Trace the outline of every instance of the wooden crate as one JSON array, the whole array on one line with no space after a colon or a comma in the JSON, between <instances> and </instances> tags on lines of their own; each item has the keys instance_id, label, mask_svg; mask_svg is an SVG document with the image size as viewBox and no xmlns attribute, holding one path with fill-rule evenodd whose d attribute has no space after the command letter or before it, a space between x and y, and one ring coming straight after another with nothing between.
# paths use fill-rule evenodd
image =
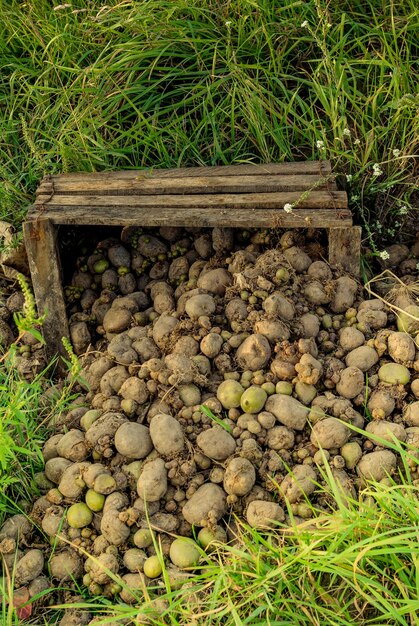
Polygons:
<instances>
[{"instance_id":1,"label":"wooden crate","mask_svg":"<svg viewBox=\"0 0 419 626\"><path fill-rule=\"evenodd\" d=\"M328 161L309 161L290 163L186 168L175 169L63 174L44 178L37 191L36 201L29 211L24 227L24 234L36 300L40 314L47 311L44 332L50 354L63 352L61 336L69 336L62 285L61 266L57 244L57 231L59 226L119 226L136 225L144 227L177 226L211 227L323 228L328 230L329 244L329 262L355 275L359 273L360 241L360 227L353 227L351 213L348 209L346 192L338 191ZM283 211L286 204L295 204L291 213Z\"/></svg>"}]
</instances>

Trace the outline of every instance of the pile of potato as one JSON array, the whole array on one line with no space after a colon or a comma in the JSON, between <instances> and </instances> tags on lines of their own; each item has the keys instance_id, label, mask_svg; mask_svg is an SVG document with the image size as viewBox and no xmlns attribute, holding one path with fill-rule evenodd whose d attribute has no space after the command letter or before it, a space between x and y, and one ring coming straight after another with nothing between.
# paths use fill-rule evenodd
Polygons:
<instances>
[{"instance_id":1,"label":"pile of potato","mask_svg":"<svg viewBox=\"0 0 419 626\"><path fill-rule=\"evenodd\" d=\"M367 479L385 481L396 472L399 459L385 444L397 439L410 445L413 476L418 478L419 449L419 326L412 323L398 330L396 317L379 299L365 300L360 286L352 277L333 271L321 258L314 232L284 232L180 229L167 227L148 232L132 227L123 229L120 239L102 240L90 256L80 257L70 285L66 287L72 343L83 363L82 384L85 390L85 406L78 406L60 420L56 433L44 445L45 470L36 479L44 494L35 502L32 515L55 548L49 564L52 578L60 582L81 578L91 593L137 602L130 589L140 594L145 585L158 583L164 558L170 580L176 584L198 565L214 541L228 541L233 513L253 527L266 530L281 523L312 518L313 506L321 511L333 506L329 497L315 493L322 480L320 468L328 461L343 498L355 498ZM39 588L47 584L41 550L31 550L18 553L16 584ZM408 282L413 280L419 251L419 244L398 252L397 263L405 263ZM17 534L3 529L0 536L17 544ZM353 427L366 430L371 438L361 436Z\"/></svg>"}]
</instances>

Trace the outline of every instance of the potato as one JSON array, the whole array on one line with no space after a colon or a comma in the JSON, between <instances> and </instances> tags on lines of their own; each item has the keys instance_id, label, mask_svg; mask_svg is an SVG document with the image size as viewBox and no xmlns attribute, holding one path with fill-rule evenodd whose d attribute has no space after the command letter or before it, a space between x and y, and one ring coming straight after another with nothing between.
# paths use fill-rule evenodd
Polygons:
<instances>
[{"instance_id":1,"label":"potato","mask_svg":"<svg viewBox=\"0 0 419 626\"><path fill-rule=\"evenodd\" d=\"M126 422L119 427L115 434L115 448L122 455L131 459L143 459L150 453L153 448L153 444L150 435L149 429L144 425L134 422Z\"/></svg>"},{"instance_id":2,"label":"potato","mask_svg":"<svg viewBox=\"0 0 419 626\"><path fill-rule=\"evenodd\" d=\"M179 537L173 541L170 547L170 559L174 565L182 569L195 567L199 562L201 555L198 545L191 539L184 537Z\"/></svg>"},{"instance_id":3,"label":"potato","mask_svg":"<svg viewBox=\"0 0 419 626\"><path fill-rule=\"evenodd\" d=\"M208 259L211 255L213 251L210 236L211 235L205 234L194 240L194 246L196 250L200 257L204 259Z\"/></svg>"},{"instance_id":4,"label":"potato","mask_svg":"<svg viewBox=\"0 0 419 626\"><path fill-rule=\"evenodd\" d=\"M61 477L59 484L59 491L67 498L75 499L79 497L85 487L85 483L83 478L83 474L87 469L89 465L88 463L74 463L66 468Z\"/></svg>"},{"instance_id":5,"label":"potato","mask_svg":"<svg viewBox=\"0 0 419 626\"><path fill-rule=\"evenodd\" d=\"M126 399L134 400L141 405L147 402L149 396L149 392L147 388L146 383L142 380L135 376L133 376L126 379L122 385L119 390L119 395Z\"/></svg>"},{"instance_id":6,"label":"potato","mask_svg":"<svg viewBox=\"0 0 419 626\"><path fill-rule=\"evenodd\" d=\"M268 397L266 391L260 387L255 385L252 385L244 391L241 397L240 401L240 405L242 409L245 413L259 413L263 408Z\"/></svg>"},{"instance_id":7,"label":"potato","mask_svg":"<svg viewBox=\"0 0 419 626\"><path fill-rule=\"evenodd\" d=\"M340 344L345 351L351 351L363 345L365 341L365 337L363 333L359 330L351 326L342 328L339 332L339 340Z\"/></svg>"},{"instance_id":8,"label":"potato","mask_svg":"<svg viewBox=\"0 0 419 626\"><path fill-rule=\"evenodd\" d=\"M149 337L140 337L133 341L132 347L138 355L138 359L141 364L153 358L159 358L161 355L160 351L153 339Z\"/></svg>"},{"instance_id":9,"label":"potato","mask_svg":"<svg viewBox=\"0 0 419 626\"><path fill-rule=\"evenodd\" d=\"M110 470L100 463L93 463L84 468L82 472L82 477L86 485L91 490L94 486L95 481L98 476L106 473L110 475Z\"/></svg>"},{"instance_id":10,"label":"potato","mask_svg":"<svg viewBox=\"0 0 419 626\"><path fill-rule=\"evenodd\" d=\"M408 425L412 427L419 427L419 401L411 403L405 407L403 418Z\"/></svg>"},{"instance_id":11,"label":"potato","mask_svg":"<svg viewBox=\"0 0 419 626\"><path fill-rule=\"evenodd\" d=\"M216 253L222 253L227 252L233 249L234 243L234 230L231 228L222 228L216 227L212 229L212 244L213 248Z\"/></svg>"},{"instance_id":12,"label":"potato","mask_svg":"<svg viewBox=\"0 0 419 626\"><path fill-rule=\"evenodd\" d=\"M191 358L177 354L169 354L165 357L164 364L173 374L173 384L186 383L191 383L194 379L194 371ZM170 378L168 382L172 382Z\"/></svg>"},{"instance_id":13,"label":"potato","mask_svg":"<svg viewBox=\"0 0 419 626\"><path fill-rule=\"evenodd\" d=\"M125 543L130 535L130 530L128 526L120 520L119 520L117 511L110 509L112 510L104 511L100 524L100 530L105 539L112 545L119 546ZM111 494L109 497L116 494Z\"/></svg>"},{"instance_id":14,"label":"potato","mask_svg":"<svg viewBox=\"0 0 419 626\"><path fill-rule=\"evenodd\" d=\"M294 304L279 292L278 291L273 293L268 297L264 300L262 306L267 315L273 317L279 317L287 321L291 321L294 318L295 312Z\"/></svg>"},{"instance_id":15,"label":"potato","mask_svg":"<svg viewBox=\"0 0 419 626\"><path fill-rule=\"evenodd\" d=\"M266 337L270 343L274 344L280 341L288 340L290 336L290 332L288 328L284 323L279 320L265 320L263 319L256 322L254 326L254 330L255 334L260 334Z\"/></svg>"},{"instance_id":16,"label":"potato","mask_svg":"<svg viewBox=\"0 0 419 626\"><path fill-rule=\"evenodd\" d=\"M342 276L336 280L334 296L331 305L331 309L336 313L342 313L351 308L354 302L357 290L357 283L351 278L347 276Z\"/></svg>"},{"instance_id":17,"label":"potato","mask_svg":"<svg viewBox=\"0 0 419 626\"><path fill-rule=\"evenodd\" d=\"M200 390L197 386L192 384L182 385L178 387L179 396L185 407L190 407L201 404L201 394Z\"/></svg>"},{"instance_id":18,"label":"potato","mask_svg":"<svg viewBox=\"0 0 419 626\"><path fill-rule=\"evenodd\" d=\"M347 442L351 433L350 429L343 423L334 417L329 417L315 423L312 429L310 440L317 447L325 449L339 448Z\"/></svg>"},{"instance_id":19,"label":"potato","mask_svg":"<svg viewBox=\"0 0 419 626\"><path fill-rule=\"evenodd\" d=\"M279 422L292 429L298 430L302 430L306 424L307 416L309 412L308 408L303 405L296 399L286 395L278 394L272 394L267 400L265 406L265 410L273 414Z\"/></svg>"},{"instance_id":20,"label":"potato","mask_svg":"<svg viewBox=\"0 0 419 626\"><path fill-rule=\"evenodd\" d=\"M279 487L279 491L283 498L291 503L294 503L312 494L316 487L317 473L310 465L295 465L292 469L292 473L288 474L281 483Z\"/></svg>"},{"instance_id":21,"label":"potato","mask_svg":"<svg viewBox=\"0 0 419 626\"><path fill-rule=\"evenodd\" d=\"M216 306L214 299L211 295L207 294L199 294L191 297L187 300L185 306L185 310L188 315L191 319L197 319L202 316L210 316L215 312Z\"/></svg>"},{"instance_id":22,"label":"potato","mask_svg":"<svg viewBox=\"0 0 419 626\"><path fill-rule=\"evenodd\" d=\"M90 510L94 512L100 512L103 508L105 500L105 496L103 494L99 493L92 489L89 489L85 495L85 501Z\"/></svg>"},{"instance_id":23,"label":"potato","mask_svg":"<svg viewBox=\"0 0 419 626\"><path fill-rule=\"evenodd\" d=\"M295 436L293 431L285 426L275 426L269 429L267 435L267 444L269 448L274 450L291 449L293 448L295 440Z\"/></svg>"},{"instance_id":24,"label":"potato","mask_svg":"<svg viewBox=\"0 0 419 626\"><path fill-rule=\"evenodd\" d=\"M56 434L49 438L45 443L42 449L42 455L45 463L50 459L58 457L59 455L57 448L58 443L63 436L62 434Z\"/></svg>"},{"instance_id":25,"label":"potato","mask_svg":"<svg viewBox=\"0 0 419 626\"><path fill-rule=\"evenodd\" d=\"M160 559L157 555L153 555L147 559L144 564L144 572L147 577L151 579L157 578L161 575L162 571L162 567Z\"/></svg>"},{"instance_id":26,"label":"potato","mask_svg":"<svg viewBox=\"0 0 419 626\"><path fill-rule=\"evenodd\" d=\"M233 494L239 496L243 496L249 493L256 481L256 474L255 469L251 462L245 458L234 458L227 465L224 477L223 487L227 494Z\"/></svg>"},{"instance_id":27,"label":"potato","mask_svg":"<svg viewBox=\"0 0 419 626\"><path fill-rule=\"evenodd\" d=\"M360 394L364 387L364 374L358 367L349 367L344 369L340 373L340 379L336 386L336 391L345 398L353 398Z\"/></svg>"},{"instance_id":28,"label":"potato","mask_svg":"<svg viewBox=\"0 0 419 626\"><path fill-rule=\"evenodd\" d=\"M84 353L87 349L92 340L90 332L86 322L82 321L70 323L69 327L71 340L73 345L74 351L76 355L80 355Z\"/></svg>"},{"instance_id":29,"label":"potato","mask_svg":"<svg viewBox=\"0 0 419 626\"><path fill-rule=\"evenodd\" d=\"M391 363L386 363L379 368L378 372L378 376L381 381L388 384L395 385L399 384L404 385L408 384L410 380L410 373L408 369L404 366L399 364Z\"/></svg>"},{"instance_id":30,"label":"potato","mask_svg":"<svg viewBox=\"0 0 419 626\"><path fill-rule=\"evenodd\" d=\"M132 345L132 340L127 333L122 333L113 338L108 345L108 353L118 364L129 365L138 361L138 355Z\"/></svg>"},{"instance_id":31,"label":"potato","mask_svg":"<svg viewBox=\"0 0 419 626\"><path fill-rule=\"evenodd\" d=\"M229 322L236 321L236 322L245 320L248 316L248 312L246 303L240 298L234 298L228 302L225 308L225 315Z\"/></svg>"},{"instance_id":32,"label":"potato","mask_svg":"<svg viewBox=\"0 0 419 626\"><path fill-rule=\"evenodd\" d=\"M368 409L371 413L374 419L380 419L389 416L393 411L395 407L395 401L391 394L384 389L377 389L372 391L371 395L369 397L367 405Z\"/></svg>"},{"instance_id":33,"label":"potato","mask_svg":"<svg viewBox=\"0 0 419 626\"><path fill-rule=\"evenodd\" d=\"M111 553L104 552L94 559L92 559L92 563L89 572L92 580L97 583L102 585L111 582L113 579L112 574L116 575L119 570L119 563L117 557Z\"/></svg>"},{"instance_id":34,"label":"potato","mask_svg":"<svg viewBox=\"0 0 419 626\"><path fill-rule=\"evenodd\" d=\"M157 458L144 465L140 476L137 483L137 491L139 496L146 502L155 502L164 496L167 490L167 471L163 459Z\"/></svg>"},{"instance_id":35,"label":"potato","mask_svg":"<svg viewBox=\"0 0 419 626\"><path fill-rule=\"evenodd\" d=\"M404 312L399 313L397 320L397 327L399 331L407 333L411 335L418 333L419 329L419 305L412 304L404 307Z\"/></svg>"},{"instance_id":36,"label":"potato","mask_svg":"<svg viewBox=\"0 0 419 626\"><path fill-rule=\"evenodd\" d=\"M202 340L200 344L200 349L203 354L209 358L213 358L218 355L224 342L222 337L216 333L208 333Z\"/></svg>"},{"instance_id":37,"label":"potato","mask_svg":"<svg viewBox=\"0 0 419 626\"><path fill-rule=\"evenodd\" d=\"M75 550L70 549L66 549L58 553L55 553L50 560L50 566L51 576L61 582L76 580L82 576L83 572L83 565L81 556L79 556Z\"/></svg>"},{"instance_id":38,"label":"potato","mask_svg":"<svg viewBox=\"0 0 419 626\"><path fill-rule=\"evenodd\" d=\"M246 521L251 527L263 530L264 529L269 529L277 527L279 522L283 522L285 519L285 514L283 509L278 503L261 500L253 500L248 506L246 512Z\"/></svg>"},{"instance_id":39,"label":"potato","mask_svg":"<svg viewBox=\"0 0 419 626\"><path fill-rule=\"evenodd\" d=\"M264 368L267 364L271 356L271 349L267 338L259 334L254 334L246 338L237 350L236 356L238 363L243 370L247 370L256 371Z\"/></svg>"},{"instance_id":40,"label":"potato","mask_svg":"<svg viewBox=\"0 0 419 626\"><path fill-rule=\"evenodd\" d=\"M236 443L233 437L221 427L217 425L207 430L201 432L198 436L196 441L198 446L206 456L214 460L223 461L233 454L236 448Z\"/></svg>"},{"instance_id":41,"label":"potato","mask_svg":"<svg viewBox=\"0 0 419 626\"><path fill-rule=\"evenodd\" d=\"M87 382L90 387L92 391L96 391L99 387L101 379L106 372L114 366L113 361L106 356L102 356L97 359L89 366L86 376Z\"/></svg>"},{"instance_id":42,"label":"potato","mask_svg":"<svg viewBox=\"0 0 419 626\"><path fill-rule=\"evenodd\" d=\"M64 611L64 615L60 622L59 621L59 626L90 626L91 622L91 613L77 609L69 609Z\"/></svg>"},{"instance_id":43,"label":"potato","mask_svg":"<svg viewBox=\"0 0 419 626\"><path fill-rule=\"evenodd\" d=\"M400 424L383 420L373 421L367 424L365 431L379 438L371 437L370 440L377 445L385 446L381 440L383 439L393 444L396 439L404 442L406 439L406 429Z\"/></svg>"},{"instance_id":44,"label":"potato","mask_svg":"<svg viewBox=\"0 0 419 626\"><path fill-rule=\"evenodd\" d=\"M142 550L137 548L131 548L125 551L123 557L123 563L126 568L131 572L139 572L143 570L144 563L147 559L147 554Z\"/></svg>"},{"instance_id":45,"label":"potato","mask_svg":"<svg viewBox=\"0 0 419 626\"><path fill-rule=\"evenodd\" d=\"M376 351L369 346L365 345L354 349L349 352L346 356L345 360L347 367L355 367L359 368L362 372L366 372L374 366L377 362L379 357Z\"/></svg>"},{"instance_id":46,"label":"potato","mask_svg":"<svg viewBox=\"0 0 419 626\"><path fill-rule=\"evenodd\" d=\"M387 324L387 315L385 311L365 308L358 311L357 318L359 327L368 331L372 329L376 330L378 329L385 328Z\"/></svg>"},{"instance_id":47,"label":"potato","mask_svg":"<svg viewBox=\"0 0 419 626\"><path fill-rule=\"evenodd\" d=\"M86 503L80 502L74 504L70 506L67 512L67 522L71 528L83 528L91 524L93 517L93 513L89 508Z\"/></svg>"},{"instance_id":48,"label":"potato","mask_svg":"<svg viewBox=\"0 0 419 626\"><path fill-rule=\"evenodd\" d=\"M331 295L326 291L324 286L318 281L313 281L304 286L303 293L306 299L312 304L317 305L328 304L331 300Z\"/></svg>"},{"instance_id":49,"label":"potato","mask_svg":"<svg viewBox=\"0 0 419 626\"><path fill-rule=\"evenodd\" d=\"M185 440L182 428L178 420L171 416L163 413L159 413L150 420L150 436L153 444L156 449L162 456L171 457L177 456L183 452L185 445Z\"/></svg>"},{"instance_id":50,"label":"potato","mask_svg":"<svg viewBox=\"0 0 419 626\"><path fill-rule=\"evenodd\" d=\"M129 573L122 576L122 584L123 588L120 592L120 597L123 602L130 605L139 603L143 597L143 594L147 586L148 579L143 573Z\"/></svg>"},{"instance_id":51,"label":"potato","mask_svg":"<svg viewBox=\"0 0 419 626\"><path fill-rule=\"evenodd\" d=\"M226 494L218 485L211 483L206 483L197 489L197 490L183 507L182 512L183 516L189 524L200 526L211 526L214 522L218 522L222 518L226 511Z\"/></svg>"},{"instance_id":52,"label":"potato","mask_svg":"<svg viewBox=\"0 0 419 626\"><path fill-rule=\"evenodd\" d=\"M323 367L320 361L316 360L310 353L304 353L301 357L298 363L295 364L295 369L298 373L298 377L299 381L305 383L309 385L313 385L317 383L320 379L323 372Z\"/></svg>"},{"instance_id":53,"label":"potato","mask_svg":"<svg viewBox=\"0 0 419 626\"><path fill-rule=\"evenodd\" d=\"M42 551L38 549L31 549L17 562L14 574L16 587L26 585L41 574L44 566L44 557Z\"/></svg>"},{"instance_id":54,"label":"potato","mask_svg":"<svg viewBox=\"0 0 419 626\"><path fill-rule=\"evenodd\" d=\"M118 309L113 307L111 307L104 315L102 324L104 328L106 333L119 333L129 328L132 320L132 316L131 312L127 309L123 308Z\"/></svg>"},{"instance_id":55,"label":"potato","mask_svg":"<svg viewBox=\"0 0 419 626\"><path fill-rule=\"evenodd\" d=\"M108 256L109 260L114 267L118 268L122 267L126 268L130 267L131 259L130 254L126 248L120 244L115 245L110 247L107 251Z\"/></svg>"},{"instance_id":56,"label":"potato","mask_svg":"<svg viewBox=\"0 0 419 626\"><path fill-rule=\"evenodd\" d=\"M85 431L87 431L97 419L101 416L102 412L102 410L94 409L89 409L80 419L80 427Z\"/></svg>"},{"instance_id":57,"label":"potato","mask_svg":"<svg viewBox=\"0 0 419 626\"><path fill-rule=\"evenodd\" d=\"M309 313L303 314L300 319L301 331L302 336L306 338L317 337L320 329L320 323L319 319L316 315Z\"/></svg>"},{"instance_id":58,"label":"potato","mask_svg":"<svg viewBox=\"0 0 419 626\"><path fill-rule=\"evenodd\" d=\"M327 280L331 280L333 276L332 277L332 272L329 266L326 262L320 261L315 261L308 267L307 272L308 276L315 278L313 279Z\"/></svg>"},{"instance_id":59,"label":"potato","mask_svg":"<svg viewBox=\"0 0 419 626\"><path fill-rule=\"evenodd\" d=\"M312 263L311 258L300 248L296 246L291 246L284 250L284 255L286 259L295 271L299 273L305 272L309 268Z\"/></svg>"},{"instance_id":60,"label":"potato","mask_svg":"<svg viewBox=\"0 0 419 626\"><path fill-rule=\"evenodd\" d=\"M65 470L74 464L70 460L59 457L54 457L46 462L45 467L45 474L48 479L54 483L58 485Z\"/></svg>"},{"instance_id":61,"label":"potato","mask_svg":"<svg viewBox=\"0 0 419 626\"><path fill-rule=\"evenodd\" d=\"M224 381L218 386L217 393L217 398L225 409L229 409L239 407L240 405L241 398L244 392L244 389L241 384L237 381L229 379Z\"/></svg>"},{"instance_id":62,"label":"potato","mask_svg":"<svg viewBox=\"0 0 419 626\"><path fill-rule=\"evenodd\" d=\"M123 384L129 377L128 372L124 366L118 365L108 370L103 376L100 382L100 390L103 395L108 398L118 393Z\"/></svg>"},{"instance_id":63,"label":"potato","mask_svg":"<svg viewBox=\"0 0 419 626\"><path fill-rule=\"evenodd\" d=\"M84 435L80 430L72 429L63 435L57 443L57 451L60 456L74 462L84 461L88 457L89 453Z\"/></svg>"},{"instance_id":64,"label":"potato","mask_svg":"<svg viewBox=\"0 0 419 626\"><path fill-rule=\"evenodd\" d=\"M51 590L51 584L47 576L38 576L31 581L28 587L30 597L38 596L48 590ZM84 623L81 621L78 622L82 625ZM61 622L60 625L61 626Z\"/></svg>"},{"instance_id":65,"label":"potato","mask_svg":"<svg viewBox=\"0 0 419 626\"><path fill-rule=\"evenodd\" d=\"M356 467L356 471L364 483L368 480L372 480L379 481L391 474L396 470L397 459L394 453L389 450L381 450L366 454L361 458Z\"/></svg>"},{"instance_id":66,"label":"potato","mask_svg":"<svg viewBox=\"0 0 419 626\"><path fill-rule=\"evenodd\" d=\"M107 412L95 421L93 425L88 430L85 435L86 440L92 448L96 446L101 437L106 436L112 440L119 427L124 423L128 421L124 415L116 412Z\"/></svg>"},{"instance_id":67,"label":"potato","mask_svg":"<svg viewBox=\"0 0 419 626\"><path fill-rule=\"evenodd\" d=\"M416 347L415 343L409 334L402 332L392 332L388 338L388 352L393 361L400 364L404 364L415 360Z\"/></svg>"},{"instance_id":68,"label":"potato","mask_svg":"<svg viewBox=\"0 0 419 626\"><path fill-rule=\"evenodd\" d=\"M66 517L64 508L60 506L55 505L49 507L44 513L41 523L42 528L45 533L50 537L55 537L67 527Z\"/></svg>"},{"instance_id":69,"label":"potato","mask_svg":"<svg viewBox=\"0 0 419 626\"><path fill-rule=\"evenodd\" d=\"M356 442L348 442L343 445L340 450L340 455L344 458L346 467L351 470L353 470L362 456L362 449L360 445Z\"/></svg>"}]
</instances>

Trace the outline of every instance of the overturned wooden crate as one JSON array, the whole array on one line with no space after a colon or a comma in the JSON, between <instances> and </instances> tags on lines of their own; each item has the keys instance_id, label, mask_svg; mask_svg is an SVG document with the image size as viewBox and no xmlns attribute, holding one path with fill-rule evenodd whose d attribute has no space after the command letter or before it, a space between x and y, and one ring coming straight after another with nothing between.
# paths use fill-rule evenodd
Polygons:
<instances>
[{"instance_id":1,"label":"overturned wooden crate","mask_svg":"<svg viewBox=\"0 0 419 626\"><path fill-rule=\"evenodd\" d=\"M345 192L338 191L328 161L312 162L186 168L176 169L64 174L44 178L39 187L35 203L29 211L24 227L24 234L36 299L40 313L47 312L44 333L50 354L63 352L61 338L68 335L68 330L57 241L58 226L124 226L135 225L144 227L175 226L211 227L319 228L328 230L329 262L355 275L359 273L360 241L360 228L353 226Z\"/></svg>"}]
</instances>

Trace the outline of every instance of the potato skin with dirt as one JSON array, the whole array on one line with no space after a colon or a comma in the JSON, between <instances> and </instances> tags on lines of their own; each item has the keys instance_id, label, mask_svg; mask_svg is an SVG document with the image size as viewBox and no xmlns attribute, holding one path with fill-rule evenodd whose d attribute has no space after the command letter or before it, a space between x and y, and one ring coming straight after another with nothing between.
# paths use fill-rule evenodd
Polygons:
<instances>
[{"instance_id":1,"label":"potato skin with dirt","mask_svg":"<svg viewBox=\"0 0 419 626\"><path fill-rule=\"evenodd\" d=\"M38 549L30 549L17 563L15 573L15 580L18 585L26 585L40 575L44 566L44 559L43 552Z\"/></svg>"},{"instance_id":2,"label":"potato skin with dirt","mask_svg":"<svg viewBox=\"0 0 419 626\"><path fill-rule=\"evenodd\" d=\"M265 410L273 414L277 419L281 423L289 428L297 430L302 430L306 424L307 416L310 410L294 398L283 394L272 394L267 400L265 406Z\"/></svg>"},{"instance_id":3,"label":"potato skin with dirt","mask_svg":"<svg viewBox=\"0 0 419 626\"><path fill-rule=\"evenodd\" d=\"M137 483L137 491L139 496L146 502L154 502L159 500L165 495L168 486L167 481L167 473L163 459L158 458L145 464L143 468Z\"/></svg>"},{"instance_id":4,"label":"potato skin with dirt","mask_svg":"<svg viewBox=\"0 0 419 626\"><path fill-rule=\"evenodd\" d=\"M183 515L187 522L193 525L200 526L208 526L214 520L218 522L226 512L226 494L218 485L211 483L206 483L200 487L184 506L182 510Z\"/></svg>"},{"instance_id":5,"label":"potato skin with dirt","mask_svg":"<svg viewBox=\"0 0 419 626\"><path fill-rule=\"evenodd\" d=\"M239 496L244 496L251 490L255 483L256 479L256 474L255 469L251 462L244 458L233 458L228 464L224 476L223 486L227 494L233 494Z\"/></svg>"},{"instance_id":6,"label":"potato skin with dirt","mask_svg":"<svg viewBox=\"0 0 419 626\"><path fill-rule=\"evenodd\" d=\"M331 417L319 421L314 424L310 438L311 442L316 446L324 449L339 448L345 444L349 439L351 432L349 428L344 423L333 417Z\"/></svg>"},{"instance_id":7,"label":"potato skin with dirt","mask_svg":"<svg viewBox=\"0 0 419 626\"><path fill-rule=\"evenodd\" d=\"M156 449L162 456L169 457L173 457L181 454L185 446L185 440L182 428L178 420L170 415L159 413L152 418L150 424L150 436L153 444Z\"/></svg>"},{"instance_id":8,"label":"potato skin with dirt","mask_svg":"<svg viewBox=\"0 0 419 626\"><path fill-rule=\"evenodd\" d=\"M283 508L278 504L274 502L270 502L263 500L253 500L248 506L246 512L246 520L250 527L261 529L261 530L274 528L278 526L278 522L283 522L285 519L285 514Z\"/></svg>"},{"instance_id":9,"label":"potato skin with dirt","mask_svg":"<svg viewBox=\"0 0 419 626\"><path fill-rule=\"evenodd\" d=\"M131 459L143 459L150 453L153 448L153 444L150 435L149 429L145 426L141 424L133 422L125 422L119 427L115 434L115 449L121 454Z\"/></svg>"},{"instance_id":10,"label":"potato skin with dirt","mask_svg":"<svg viewBox=\"0 0 419 626\"><path fill-rule=\"evenodd\" d=\"M264 368L267 364L271 356L271 349L268 339L263 335L257 333L246 338L237 350L236 357L239 364L244 370L256 371Z\"/></svg>"},{"instance_id":11,"label":"potato skin with dirt","mask_svg":"<svg viewBox=\"0 0 419 626\"><path fill-rule=\"evenodd\" d=\"M391 475L395 470L397 461L395 454L389 450L382 450L369 453L363 456L357 465L356 470L362 481L371 480L379 481L384 478L389 474Z\"/></svg>"},{"instance_id":12,"label":"potato skin with dirt","mask_svg":"<svg viewBox=\"0 0 419 626\"><path fill-rule=\"evenodd\" d=\"M233 454L236 448L236 442L232 436L219 426L215 426L200 433L197 438L197 443L205 455L212 459L219 461L223 461Z\"/></svg>"}]
</instances>

